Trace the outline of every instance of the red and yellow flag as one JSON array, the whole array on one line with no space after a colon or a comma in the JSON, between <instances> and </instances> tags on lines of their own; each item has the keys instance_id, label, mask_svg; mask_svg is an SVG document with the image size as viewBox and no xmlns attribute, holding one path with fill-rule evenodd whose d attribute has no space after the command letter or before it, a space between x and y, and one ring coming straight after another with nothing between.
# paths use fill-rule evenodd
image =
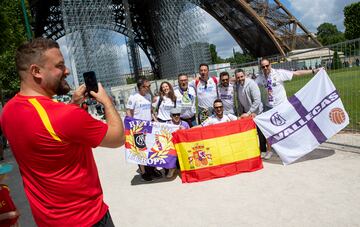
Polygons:
<instances>
[{"instance_id":1,"label":"red and yellow flag","mask_svg":"<svg viewBox=\"0 0 360 227\"><path fill-rule=\"evenodd\" d=\"M243 172L247 172L259 170L263 167L261 159L256 128L254 121L251 118L217 124L199 128L193 128L185 130L179 130L173 133L173 142L178 155L181 171L182 182L186 183L202 181L233 175Z\"/></svg>"}]
</instances>

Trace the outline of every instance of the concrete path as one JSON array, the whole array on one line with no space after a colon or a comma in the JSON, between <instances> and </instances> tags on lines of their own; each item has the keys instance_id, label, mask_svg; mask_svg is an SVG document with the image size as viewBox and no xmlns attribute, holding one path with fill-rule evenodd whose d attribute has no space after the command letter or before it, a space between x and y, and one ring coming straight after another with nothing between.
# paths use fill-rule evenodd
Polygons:
<instances>
[{"instance_id":1,"label":"concrete path","mask_svg":"<svg viewBox=\"0 0 360 227\"><path fill-rule=\"evenodd\" d=\"M113 149L99 148L95 150L95 156L97 163L106 202L109 206L112 217L116 226L152 226L156 227L169 226L290 226L360 226L360 152L348 152L321 147L297 162L286 167L282 165L278 157L274 157L268 161L264 162L264 169L254 172L198 183L182 184L179 177L169 182L163 181L147 184L141 183L136 172L137 166L124 162L124 149ZM35 226L26 200L17 168L11 175L7 182L12 190L12 195L18 208L22 214L21 219L22 226ZM7 150L7 160L12 158Z\"/></svg>"}]
</instances>

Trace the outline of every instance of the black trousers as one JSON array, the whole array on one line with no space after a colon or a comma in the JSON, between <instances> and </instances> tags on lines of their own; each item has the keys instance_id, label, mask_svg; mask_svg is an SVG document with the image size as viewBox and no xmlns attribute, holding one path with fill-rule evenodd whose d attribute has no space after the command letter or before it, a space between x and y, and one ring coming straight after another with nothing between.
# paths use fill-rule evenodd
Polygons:
<instances>
[{"instance_id":1,"label":"black trousers","mask_svg":"<svg viewBox=\"0 0 360 227\"><path fill-rule=\"evenodd\" d=\"M265 137L259 128L257 126L258 138L259 138L260 150L261 152L265 152L267 151L266 146L266 139Z\"/></svg>"},{"instance_id":2,"label":"black trousers","mask_svg":"<svg viewBox=\"0 0 360 227\"><path fill-rule=\"evenodd\" d=\"M115 227L112 220L111 216L109 212L109 210L108 210L101 220L92 226L95 227Z\"/></svg>"}]
</instances>

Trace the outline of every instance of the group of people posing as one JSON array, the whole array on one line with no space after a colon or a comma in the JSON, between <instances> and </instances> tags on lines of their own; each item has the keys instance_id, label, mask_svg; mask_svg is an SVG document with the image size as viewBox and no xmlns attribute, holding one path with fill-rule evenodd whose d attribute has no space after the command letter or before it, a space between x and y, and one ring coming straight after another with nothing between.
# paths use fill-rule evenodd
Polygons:
<instances>
[{"instance_id":1,"label":"group of people posing","mask_svg":"<svg viewBox=\"0 0 360 227\"><path fill-rule=\"evenodd\" d=\"M0 125L14 155L22 177L24 189L30 205L37 226L114 226L109 210L103 199L103 193L92 149L99 146L113 148L122 146L125 141L123 122L112 101L100 83L98 85L98 92L90 91L95 100L103 105L105 122L95 119L86 111L80 107L87 95L85 85L80 85L75 91L69 104L57 102L51 98L55 95L65 95L71 90L65 78L71 73L66 65L58 44L52 40L44 38L37 38L20 45L16 52L15 62L20 81L20 91L4 107L0 117ZM199 125L205 125L237 119L236 114L241 117L254 116L281 103L286 97L283 81L289 80L294 76L311 73L311 70L292 72L272 69L269 60L263 59L261 63L262 72L257 79L259 86L240 70L236 72L235 79L223 72L219 78L209 77L209 67L202 63L199 68L200 77L190 82L187 75L179 75L179 86L173 89L170 83L165 82L161 84L159 96L152 100L150 93L150 82L145 79L137 81L138 92L128 99L126 114L134 118L181 124L183 128L196 126L196 112ZM141 165L142 177L150 180L154 177L161 177L161 171ZM0 210L3 221L15 222L18 214L13 207L8 210ZM234 112L233 95L237 95L238 112ZM261 103L259 88L265 91L265 99ZM0 168L0 174L7 172ZM211 114L215 108L215 116Z\"/></svg>"},{"instance_id":2,"label":"group of people posing","mask_svg":"<svg viewBox=\"0 0 360 227\"><path fill-rule=\"evenodd\" d=\"M219 77L209 76L209 66L206 64L200 64L199 69L199 76L190 82L187 74L178 74L178 86L174 87L167 81L161 82L158 96L152 97L150 88L151 84L147 79L142 78L137 81L138 92L131 95L128 100L126 107L126 115L137 119L162 122L171 124L180 125L180 129L186 129L192 127L198 127L236 120L242 118L253 117L278 105L282 102L287 99L286 93L284 85L284 81L291 80L293 76L301 76L317 72L317 69L313 70L307 70L291 71L280 69L272 69L269 59L262 59L260 66L261 70L259 75L254 79L248 78L243 70L239 69L235 70L235 77L231 77L226 71L220 73ZM145 181L153 181L153 178L157 178L162 176L160 171L153 167L145 166L140 166L141 177ZM264 159L270 159L273 153L262 132L258 129L260 148ZM174 170L166 170L166 178L173 178Z\"/></svg>"}]
</instances>

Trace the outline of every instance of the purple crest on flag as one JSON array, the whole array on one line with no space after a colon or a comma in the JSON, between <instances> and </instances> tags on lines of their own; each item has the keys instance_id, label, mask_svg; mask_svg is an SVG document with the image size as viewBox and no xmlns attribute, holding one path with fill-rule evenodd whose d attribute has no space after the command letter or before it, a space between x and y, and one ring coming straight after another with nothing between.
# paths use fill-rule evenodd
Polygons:
<instances>
[{"instance_id":1,"label":"purple crest on flag","mask_svg":"<svg viewBox=\"0 0 360 227\"><path fill-rule=\"evenodd\" d=\"M286 120L279 114L277 113L279 112L275 112L270 118L271 123L276 126L280 126L285 124L286 122Z\"/></svg>"}]
</instances>

